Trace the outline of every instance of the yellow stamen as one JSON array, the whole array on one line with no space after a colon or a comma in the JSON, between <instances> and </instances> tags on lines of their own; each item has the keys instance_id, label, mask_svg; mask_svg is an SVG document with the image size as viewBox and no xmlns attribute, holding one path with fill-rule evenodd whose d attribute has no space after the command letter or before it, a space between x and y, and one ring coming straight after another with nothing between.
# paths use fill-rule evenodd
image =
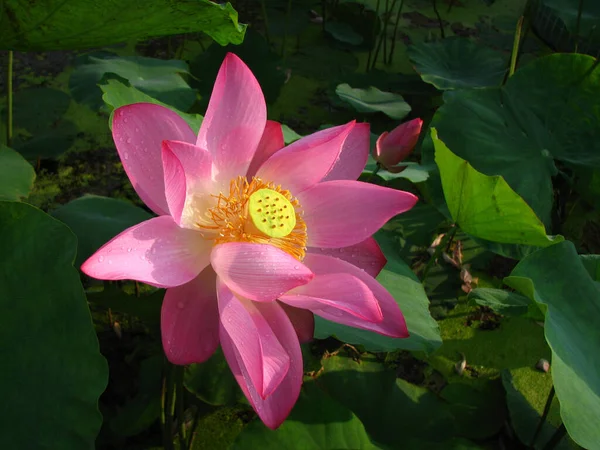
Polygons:
<instances>
[{"instance_id":1,"label":"yellow stamen","mask_svg":"<svg viewBox=\"0 0 600 450\"><path fill-rule=\"evenodd\" d=\"M215 245L230 242L247 242L274 245L302 262L305 255L307 238L306 225L301 216L299 202L287 190L255 177L250 182L244 177L237 177L230 182L229 194L219 193L216 197L216 205L206 211L206 218L196 223L198 228L209 231L203 234L209 239L213 239Z\"/></svg>"}]
</instances>

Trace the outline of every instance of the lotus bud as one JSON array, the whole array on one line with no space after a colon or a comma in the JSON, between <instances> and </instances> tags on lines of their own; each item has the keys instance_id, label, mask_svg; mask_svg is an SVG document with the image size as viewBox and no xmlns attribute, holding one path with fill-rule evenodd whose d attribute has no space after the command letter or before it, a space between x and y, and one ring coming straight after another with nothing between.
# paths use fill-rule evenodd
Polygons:
<instances>
[{"instance_id":1,"label":"lotus bud","mask_svg":"<svg viewBox=\"0 0 600 450\"><path fill-rule=\"evenodd\" d=\"M395 173L400 172L403 168L394 168L397 164L405 159L412 151L418 140L423 122L421 119L417 118L400 125L390 132L385 132L381 134L376 143L375 158L379 163L389 171Z\"/></svg>"}]
</instances>

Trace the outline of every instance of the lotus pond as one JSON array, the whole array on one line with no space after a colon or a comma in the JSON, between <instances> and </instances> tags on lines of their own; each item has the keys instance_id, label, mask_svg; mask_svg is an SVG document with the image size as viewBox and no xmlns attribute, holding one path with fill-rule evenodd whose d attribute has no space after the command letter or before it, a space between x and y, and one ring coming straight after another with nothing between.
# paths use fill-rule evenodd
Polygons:
<instances>
[{"instance_id":1,"label":"lotus pond","mask_svg":"<svg viewBox=\"0 0 600 450\"><path fill-rule=\"evenodd\" d=\"M0 448L5 449L456 449L600 449L600 68L600 6L589 0L241 0L221 4L205 0L148 0L144 3L77 0L6 0L0 3L0 306Z\"/></svg>"}]
</instances>

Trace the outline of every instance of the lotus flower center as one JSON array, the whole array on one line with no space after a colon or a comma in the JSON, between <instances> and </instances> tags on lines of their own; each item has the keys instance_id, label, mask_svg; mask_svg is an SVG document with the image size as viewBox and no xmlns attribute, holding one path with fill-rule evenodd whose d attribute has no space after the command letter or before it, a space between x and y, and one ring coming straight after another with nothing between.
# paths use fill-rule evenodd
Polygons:
<instances>
[{"instance_id":1,"label":"lotus flower center","mask_svg":"<svg viewBox=\"0 0 600 450\"><path fill-rule=\"evenodd\" d=\"M301 214L301 208L297 199L293 197L289 191L283 189L279 186L255 177L249 181L244 177L238 177L230 181L229 192L222 192L214 196L213 206L197 217L195 225L203 234L205 238L213 240L215 245L231 242L246 242L272 245L286 252L300 261L304 259L306 251L307 233L306 226Z\"/></svg>"},{"instance_id":2,"label":"lotus flower center","mask_svg":"<svg viewBox=\"0 0 600 450\"><path fill-rule=\"evenodd\" d=\"M296 226L296 217L294 208L291 202L281 194L273 190L264 188L255 192L249 197L248 204L248 211L249 217L257 230L266 235L272 237L283 237L289 235Z\"/></svg>"}]
</instances>

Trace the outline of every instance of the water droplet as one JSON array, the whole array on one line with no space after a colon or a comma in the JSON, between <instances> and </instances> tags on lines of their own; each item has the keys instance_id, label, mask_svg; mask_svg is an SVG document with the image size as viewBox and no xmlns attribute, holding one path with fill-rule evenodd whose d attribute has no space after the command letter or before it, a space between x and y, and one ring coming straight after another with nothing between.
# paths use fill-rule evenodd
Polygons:
<instances>
[{"instance_id":1,"label":"water droplet","mask_svg":"<svg viewBox=\"0 0 600 450\"><path fill-rule=\"evenodd\" d=\"M99 256L98 261L98 262L102 263L104 260L105 259L104 256Z\"/></svg>"},{"instance_id":2,"label":"water droplet","mask_svg":"<svg viewBox=\"0 0 600 450\"><path fill-rule=\"evenodd\" d=\"M126 142L129 144L130 142L131 144L132 139L131 138L127 138Z\"/></svg>"},{"instance_id":3,"label":"water droplet","mask_svg":"<svg viewBox=\"0 0 600 450\"><path fill-rule=\"evenodd\" d=\"M124 114L124 113L121 109L119 112L119 116L121 116L121 118Z\"/></svg>"},{"instance_id":4,"label":"water droplet","mask_svg":"<svg viewBox=\"0 0 600 450\"><path fill-rule=\"evenodd\" d=\"M340 248L339 251L339 253L344 253L344 249L342 248Z\"/></svg>"},{"instance_id":5,"label":"water droplet","mask_svg":"<svg viewBox=\"0 0 600 450\"><path fill-rule=\"evenodd\" d=\"M127 123L128 122L128 118L124 118L123 121L125 123Z\"/></svg>"},{"instance_id":6,"label":"water droplet","mask_svg":"<svg viewBox=\"0 0 600 450\"><path fill-rule=\"evenodd\" d=\"M185 305L184 303L180 301L180 302L177 303L177 307L180 309L184 309Z\"/></svg>"},{"instance_id":7,"label":"water droplet","mask_svg":"<svg viewBox=\"0 0 600 450\"><path fill-rule=\"evenodd\" d=\"M119 140L120 142L124 142L124 138L122 137L120 137Z\"/></svg>"},{"instance_id":8,"label":"water droplet","mask_svg":"<svg viewBox=\"0 0 600 450\"><path fill-rule=\"evenodd\" d=\"M351 254L352 259L353 258L356 258L356 254Z\"/></svg>"},{"instance_id":9,"label":"water droplet","mask_svg":"<svg viewBox=\"0 0 600 450\"><path fill-rule=\"evenodd\" d=\"M109 259L108 262L109 265L113 263L113 261Z\"/></svg>"},{"instance_id":10,"label":"water droplet","mask_svg":"<svg viewBox=\"0 0 600 450\"><path fill-rule=\"evenodd\" d=\"M129 253L131 253L132 249L133 248L128 248L127 251Z\"/></svg>"},{"instance_id":11,"label":"water droplet","mask_svg":"<svg viewBox=\"0 0 600 450\"><path fill-rule=\"evenodd\" d=\"M128 152L125 152L124 154L124 158L126 161L129 157L129 156Z\"/></svg>"},{"instance_id":12,"label":"water droplet","mask_svg":"<svg viewBox=\"0 0 600 450\"><path fill-rule=\"evenodd\" d=\"M294 268L296 270L298 270L300 267L297 265L295 265Z\"/></svg>"},{"instance_id":13,"label":"water droplet","mask_svg":"<svg viewBox=\"0 0 600 450\"><path fill-rule=\"evenodd\" d=\"M139 128L137 126L135 129L135 132L139 132Z\"/></svg>"}]
</instances>

